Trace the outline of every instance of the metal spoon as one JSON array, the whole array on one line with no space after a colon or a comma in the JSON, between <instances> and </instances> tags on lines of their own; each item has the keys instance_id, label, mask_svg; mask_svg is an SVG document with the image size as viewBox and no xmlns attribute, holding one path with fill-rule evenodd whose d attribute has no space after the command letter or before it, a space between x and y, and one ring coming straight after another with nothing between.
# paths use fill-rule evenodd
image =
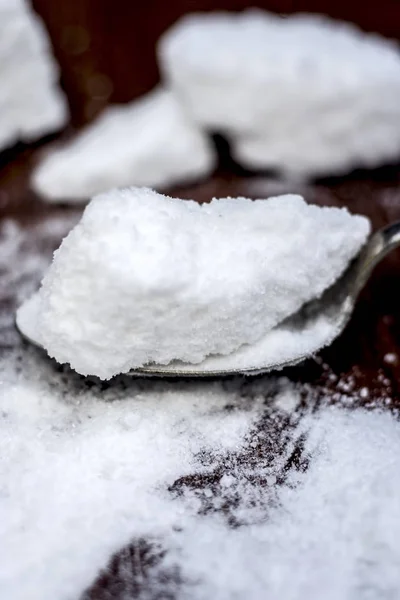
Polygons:
<instances>
[{"instance_id":1,"label":"metal spoon","mask_svg":"<svg viewBox=\"0 0 400 600\"><path fill-rule=\"evenodd\" d=\"M218 357L211 357L199 365L191 365L177 361L165 366L153 365L133 370L129 374L163 377L194 377L223 376L239 374L252 375L265 373L297 364L317 353L321 348L330 344L344 329L351 317L357 299L376 265L392 250L400 245L400 220L379 230L371 236L358 257L352 262L338 281L324 293L322 297L305 305L301 311L280 326L290 328L291 336L296 329L296 335L301 336L303 332L311 332L314 325L320 322L322 318L331 324L334 333L323 340L316 341L314 345L309 348L307 354L296 355L295 353L282 362L269 361L264 364L256 364L252 366L228 368L217 368L222 359ZM225 362L229 357L224 357Z\"/></svg>"},{"instance_id":2,"label":"metal spoon","mask_svg":"<svg viewBox=\"0 0 400 600\"><path fill-rule=\"evenodd\" d=\"M349 266L341 278L318 299L306 304L300 312L288 319L269 333L259 345L269 349L270 358L265 359L266 352L257 352L257 346L245 346L229 356L211 356L201 363L196 365L175 361L165 366L156 364L134 369L128 373L133 376L170 377L215 377L239 374L254 375L282 369L299 363L318 352L321 348L330 344L343 330L351 317L356 300L376 265L393 249L400 245L400 221L385 227L372 235L357 258ZM285 343L286 359L277 361L270 349L274 342L277 331L281 335L287 331L288 335ZM290 344L296 341L301 341L301 351L296 350L296 343L291 350ZM328 325L321 335L321 324ZM307 350L304 352L304 340L308 340ZM37 345L34 339L26 338L31 342Z\"/></svg>"}]
</instances>

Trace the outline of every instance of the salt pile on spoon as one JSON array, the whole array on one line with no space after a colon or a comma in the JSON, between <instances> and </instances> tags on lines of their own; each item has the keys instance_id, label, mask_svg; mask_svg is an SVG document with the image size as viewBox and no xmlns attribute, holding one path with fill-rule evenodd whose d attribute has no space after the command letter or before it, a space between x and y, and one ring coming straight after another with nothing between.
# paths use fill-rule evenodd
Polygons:
<instances>
[{"instance_id":1,"label":"salt pile on spoon","mask_svg":"<svg viewBox=\"0 0 400 600\"><path fill-rule=\"evenodd\" d=\"M159 88L141 99L126 105L110 107L93 123L68 144L52 152L40 163L33 176L32 185L36 192L49 201L66 200L79 202L111 188L138 185L160 187L195 179L208 175L214 167L215 160L211 142L203 132L196 127L170 91Z\"/></svg>"},{"instance_id":2,"label":"salt pile on spoon","mask_svg":"<svg viewBox=\"0 0 400 600\"><path fill-rule=\"evenodd\" d=\"M398 45L375 35L363 33L353 25L314 15L298 15L282 18L267 12L250 10L240 13L195 14L184 17L161 38L159 46L159 61L165 78L199 126L223 133L230 139L233 154L239 163L250 168L272 168L297 176L309 176L346 171L355 166L372 167L391 159L397 159L400 153L400 54Z\"/></svg>"},{"instance_id":3,"label":"salt pile on spoon","mask_svg":"<svg viewBox=\"0 0 400 600\"><path fill-rule=\"evenodd\" d=\"M150 363L167 364L175 359L197 365L211 355L229 356L245 345L255 344L267 333L311 299L316 298L338 278L364 243L369 232L369 221L363 217L350 215L345 209L325 208L307 205L300 196L289 195L265 200L219 199L203 205L162 196L148 189L132 188L97 196L86 209L81 221L63 241L39 291L17 313L18 326L28 337L46 348L50 356L62 363L68 363L79 373L107 378Z\"/></svg>"},{"instance_id":4,"label":"salt pile on spoon","mask_svg":"<svg viewBox=\"0 0 400 600\"><path fill-rule=\"evenodd\" d=\"M1 81L0 96L0 150L19 141L29 142L62 127L67 121L67 104L63 94L58 86L58 69L51 53L50 43L44 27L38 16L33 11L28 0L0 0L0 77Z\"/></svg>"}]
</instances>

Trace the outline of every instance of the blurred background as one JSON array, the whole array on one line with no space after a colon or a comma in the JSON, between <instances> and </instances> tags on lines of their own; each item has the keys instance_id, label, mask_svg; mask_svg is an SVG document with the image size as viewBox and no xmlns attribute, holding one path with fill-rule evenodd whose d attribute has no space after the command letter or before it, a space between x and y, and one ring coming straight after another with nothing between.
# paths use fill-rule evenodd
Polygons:
<instances>
[{"instance_id":1,"label":"blurred background","mask_svg":"<svg viewBox=\"0 0 400 600\"><path fill-rule=\"evenodd\" d=\"M62 84L67 94L71 110L72 123L76 126L86 123L111 102L127 102L150 90L159 79L155 53L155 43L162 33L183 14L195 11L208 11L221 9L240 10L249 6L262 8L286 15L298 11L322 13L358 24L362 29L380 33L388 37L400 39L400 0L387 0L360 2L353 0L272 0L261 2L249 2L245 0L58 0L32 0L33 6L45 21L62 73Z\"/></svg>"}]
</instances>

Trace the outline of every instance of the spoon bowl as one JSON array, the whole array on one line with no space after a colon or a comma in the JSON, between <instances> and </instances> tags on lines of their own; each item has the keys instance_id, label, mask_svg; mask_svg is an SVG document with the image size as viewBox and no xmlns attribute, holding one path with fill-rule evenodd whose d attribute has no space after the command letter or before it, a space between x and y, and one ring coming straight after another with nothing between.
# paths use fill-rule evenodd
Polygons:
<instances>
[{"instance_id":1,"label":"spoon bowl","mask_svg":"<svg viewBox=\"0 0 400 600\"><path fill-rule=\"evenodd\" d=\"M130 370L127 375L153 377L184 377L197 378L242 375L251 376L279 370L289 366L293 366L316 354L320 350L331 343L343 331L351 317L357 299L376 265L393 249L400 245L400 221L389 225L371 235L368 241L358 256L349 266L344 273L321 297L306 304L302 309L269 332L260 341L253 345L246 345L228 356L216 355L207 357L202 363L194 365L175 360L167 365L152 364ZM38 345L36 341L20 331L31 344Z\"/></svg>"},{"instance_id":2,"label":"spoon bowl","mask_svg":"<svg viewBox=\"0 0 400 600\"><path fill-rule=\"evenodd\" d=\"M213 377L235 375L257 375L279 370L289 366L293 366L311 357L324 347L329 345L341 334L351 317L357 298L371 275L374 268L389 252L400 245L400 221L389 225L372 234L357 258L353 261L335 284L325 291L321 297L308 303L297 313L269 332L263 340L254 346L246 346L230 356L210 356L198 366L176 361L164 366L155 364L132 370L128 374L135 375L161 377ZM285 356L274 361L274 355L282 354L280 345L285 343ZM264 358L260 365L257 361L257 355ZM267 346L271 349L268 353L264 350Z\"/></svg>"}]
</instances>

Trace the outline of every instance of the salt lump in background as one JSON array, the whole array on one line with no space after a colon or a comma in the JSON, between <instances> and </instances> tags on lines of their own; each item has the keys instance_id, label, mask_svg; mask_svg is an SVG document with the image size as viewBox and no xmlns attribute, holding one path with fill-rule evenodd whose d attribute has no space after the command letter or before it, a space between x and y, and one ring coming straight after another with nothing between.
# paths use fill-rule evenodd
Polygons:
<instances>
[{"instance_id":1,"label":"salt lump in background","mask_svg":"<svg viewBox=\"0 0 400 600\"><path fill-rule=\"evenodd\" d=\"M0 0L0 79L1 83L0 94L0 151L18 141L30 142L61 127L67 122L67 108L65 99L58 86L58 69L52 56L46 32L39 18L33 13L29 3L22 0Z\"/></svg>"},{"instance_id":2,"label":"salt lump in background","mask_svg":"<svg viewBox=\"0 0 400 600\"><path fill-rule=\"evenodd\" d=\"M266 333L312 298L317 297L336 280L363 244L369 232L369 222L361 216L350 216L346 209L310 207L298 196L291 195L256 201L243 198L214 200L206 205L165 197L147 189L133 188L97 196L87 207L81 221L63 241L37 295L21 308L18 314L18 325L25 334L45 347L50 355L62 363L69 363L78 373L96 375L105 379L122 372L151 363L166 364L175 359L195 364L214 354L228 355L245 344L254 344Z\"/></svg>"},{"instance_id":3,"label":"salt lump in background","mask_svg":"<svg viewBox=\"0 0 400 600\"><path fill-rule=\"evenodd\" d=\"M51 154L40 164L33 177L33 188L48 201L65 199L81 201L113 187L122 187L135 184L156 187L163 186L208 175L214 166L214 157L210 142L186 116L184 111L171 92L160 88L139 100L127 105L110 107L90 126L83 131L75 140Z\"/></svg>"},{"instance_id":4,"label":"salt lump in background","mask_svg":"<svg viewBox=\"0 0 400 600\"><path fill-rule=\"evenodd\" d=\"M39 195L50 201L84 201L111 188L138 185L160 188L208 176L216 165L209 130L221 132L230 140L233 157L244 166L253 169L273 168L298 177L338 173L360 166L372 167L399 157L400 149L400 55L394 43L359 31L354 26L315 16L294 16L284 19L265 12L252 10L240 14L216 13L184 17L161 38L159 46L159 62L167 89L159 88L148 95L127 105L111 107L72 141L49 153L33 174L32 186Z\"/></svg>"},{"instance_id":5,"label":"salt lump in background","mask_svg":"<svg viewBox=\"0 0 400 600\"><path fill-rule=\"evenodd\" d=\"M400 53L396 44L377 36L363 33L354 26L318 16L300 15L284 18L260 11L249 11L239 14L220 13L191 15L183 18L162 37L159 46L159 56L162 72L198 124L206 128L225 133L231 142L233 155L242 164L251 168L273 168L299 176L317 175L346 171L355 166L372 167L400 156Z\"/></svg>"}]
</instances>

